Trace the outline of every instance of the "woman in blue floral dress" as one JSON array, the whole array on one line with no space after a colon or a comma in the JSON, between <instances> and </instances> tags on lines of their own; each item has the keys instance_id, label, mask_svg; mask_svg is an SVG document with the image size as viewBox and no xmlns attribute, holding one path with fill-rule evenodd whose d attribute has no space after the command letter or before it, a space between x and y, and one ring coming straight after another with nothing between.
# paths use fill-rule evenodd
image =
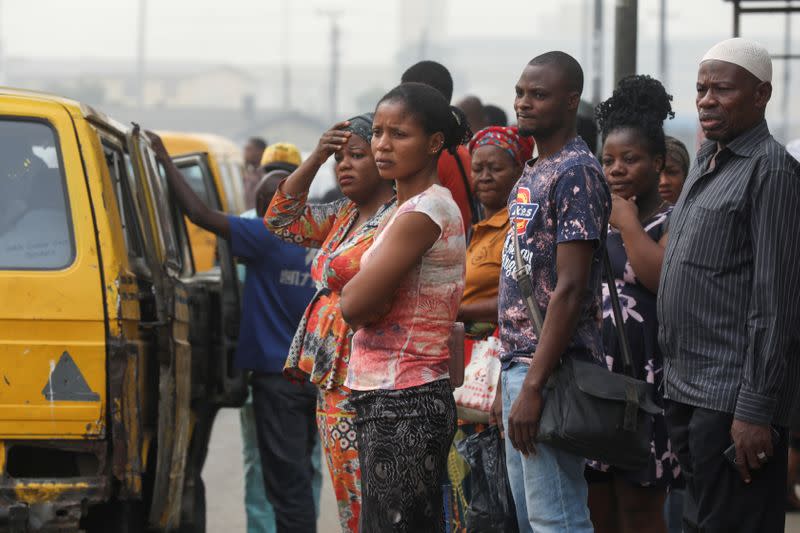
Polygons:
<instances>
[{"instance_id":1,"label":"woman in blue floral dress","mask_svg":"<svg viewBox=\"0 0 800 533\"><path fill-rule=\"evenodd\" d=\"M607 245L623 315L624 329L630 345L634 367L638 378L653 384L658 392L661 387L663 359L658 346L656 300L671 207L661 199L658 190L659 175L664 165L666 150L662 122L673 115L669 96L659 81L646 76L632 76L622 80L610 98L598 106L596 114L604 141L601 163L612 193L612 209ZM663 510L667 490L680 475L677 458L671 450L663 414L654 417L651 459L647 467L637 471L626 471L594 462L587 467L587 478L590 482L589 503L593 524L597 532L666 532ZM603 336L607 364L613 372L623 372L617 334L610 302L608 285L604 284Z\"/></svg>"}]
</instances>

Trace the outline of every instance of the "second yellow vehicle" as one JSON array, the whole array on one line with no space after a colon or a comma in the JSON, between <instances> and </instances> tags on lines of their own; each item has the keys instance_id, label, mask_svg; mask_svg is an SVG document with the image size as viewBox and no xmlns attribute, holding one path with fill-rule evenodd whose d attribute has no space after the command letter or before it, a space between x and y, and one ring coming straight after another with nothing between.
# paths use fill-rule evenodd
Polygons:
<instances>
[{"instance_id":1,"label":"second yellow vehicle","mask_svg":"<svg viewBox=\"0 0 800 533\"><path fill-rule=\"evenodd\" d=\"M194 190L210 206L230 214L239 214L245 211L243 191L243 160L238 147L226 138L210 134L167 132L159 132L167 150ZM202 272L210 270L215 263L216 237L211 233L200 228L186 218L186 222L197 271ZM216 192L208 190L203 184L204 176L212 178Z\"/></svg>"}]
</instances>

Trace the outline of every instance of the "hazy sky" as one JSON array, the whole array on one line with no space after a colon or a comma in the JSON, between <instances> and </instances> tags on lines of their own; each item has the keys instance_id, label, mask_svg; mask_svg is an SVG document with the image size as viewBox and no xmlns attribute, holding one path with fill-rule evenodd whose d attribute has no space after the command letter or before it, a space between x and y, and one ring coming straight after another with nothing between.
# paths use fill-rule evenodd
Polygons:
<instances>
[{"instance_id":1,"label":"hazy sky","mask_svg":"<svg viewBox=\"0 0 800 533\"><path fill-rule=\"evenodd\" d=\"M346 63L372 63L391 60L398 44L398 0L165 0L147 0L147 55L152 58L181 59L248 64L279 61L286 48L292 62L325 63L327 58L328 21L321 11L332 10L341 12L342 42L342 61ZM0 0L0 38L8 56L47 57L133 57L136 50L136 28L139 0ZM580 17L581 6L594 3L590 0L494 0L490 3L473 0L450 0L447 4L446 27L437 29L449 37L531 37L561 34L556 13L563 12L565 4L575 6L562 17ZM730 35L732 6L722 0L668 0L670 38L706 36L723 38ZM640 0L640 36L654 36L657 31L657 0ZM762 34L781 19L754 17L744 22L744 34ZM614 0L605 0L607 29L613 29ZM289 31L282 33L283 5L289 5ZM538 19L547 20L546 27L539 27ZM288 48L282 37L288 33ZM773 32L777 40L781 32Z\"/></svg>"},{"instance_id":2,"label":"hazy sky","mask_svg":"<svg viewBox=\"0 0 800 533\"><path fill-rule=\"evenodd\" d=\"M393 65L400 40L401 2L428 7L430 0L147 0L146 56L148 61L177 60L224 64L259 65L280 63L286 54L292 65L327 65L329 61L329 24L326 12L340 13L342 64ZM0 41L8 58L118 58L130 61L136 56L139 0L0 0ZM492 47L492 38L513 38L524 44L509 51L498 45L497 54L509 53L523 62L544 50L537 48L537 41L557 41L582 62L588 79L592 76L593 66L583 52L591 41L583 35L584 7L593 5L594 0L445 0L444 22L433 34L446 45L449 39L477 39ZM732 4L721 0L668 0L668 39L676 45L687 42L682 52L671 55L669 89L675 97L674 105L685 116L694 114L694 77L699 57L713 44L732 35ZM655 42L658 31L658 0L639 0L639 71L658 75ZM782 52L784 16L751 15L742 20L742 35L762 40L774 54ZM603 91L606 97L611 88L610 71L613 62L614 0L604 0L606 81ZM779 120L784 61L775 61L774 93L768 116ZM509 109L515 72L492 94L484 89L481 95ZM800 52L800 18L795 17L794 52ZM790 105L791 113L800 128L800 105ZM464 85L457 87L456 97L475 89ZM482 66L476 61L473 77L480 76ZM795 80L800 76L800 65L794 62Z\"/></svg>"}]
</instances>

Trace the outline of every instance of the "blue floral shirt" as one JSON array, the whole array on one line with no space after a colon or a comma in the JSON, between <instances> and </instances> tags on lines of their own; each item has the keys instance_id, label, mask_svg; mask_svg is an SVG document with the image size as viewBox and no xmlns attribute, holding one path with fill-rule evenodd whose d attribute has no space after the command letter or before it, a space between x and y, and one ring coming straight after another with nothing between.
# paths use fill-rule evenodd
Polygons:
<instances>
[{"instance_id":1,"label":"blue floral shirt","mask_svg":"<svg viewBox=\"0 0 800 533\"><path fill-rule=\"evenodd\" d=\"M601 286L602 264L610 207L610 194L600 165L583 140L577 136L552 156L529 161L509 198L510 229L504 245L499 293L499 323L503 352L502 359L505 368L512 362L530 363L537 344L537 336L529 319L524 301L514 278L515 258L513 238L519 239L521 254L532 279L534 297L544 318L556 280L556 249L558 244L573 241L593 241L595 245L589 283L583 299L579 320L565 354L603 362Z\"/></svg>"}]
</instances>

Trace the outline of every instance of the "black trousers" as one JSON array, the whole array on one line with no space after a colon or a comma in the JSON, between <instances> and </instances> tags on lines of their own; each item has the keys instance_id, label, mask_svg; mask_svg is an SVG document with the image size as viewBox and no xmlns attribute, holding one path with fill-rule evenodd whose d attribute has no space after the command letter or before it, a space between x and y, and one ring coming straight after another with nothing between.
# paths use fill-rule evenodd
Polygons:
<instances>
[{"instance_id":1,"label":"black trousers","mask_svg":"<svg viewBox=\"0 0 800 533\"><path fill-rule=\"evenodd\" d=\"M753 472L751 484L745 484L741 479L738 472L724 457L723 453L731 444L730 429L733 419L731 414L687 405L682 403L666 401L665 411L672 449L677 455L686 484L683 521L684 532L721 533L783 533L785 518L785 499L788 455L787 432L784 428L777 428L781 437L774 448L773 457L757 471Z\"/></svg>"},{"instance_id":2,"label":"black trousers","mask_svg":"<svg viewBox=\"0 0 800 533\"><path fill-rule=\"evenodd\" d=\"M317 390L313 384L306 382L299 384L287 381L281 374L254 373L251 380L255 423L266 494L274 509L277 533L316 533L316 517L312 486L313 468L311 458L315 442L316 424L315 417Z\"/></svg>"}]
</instances>

